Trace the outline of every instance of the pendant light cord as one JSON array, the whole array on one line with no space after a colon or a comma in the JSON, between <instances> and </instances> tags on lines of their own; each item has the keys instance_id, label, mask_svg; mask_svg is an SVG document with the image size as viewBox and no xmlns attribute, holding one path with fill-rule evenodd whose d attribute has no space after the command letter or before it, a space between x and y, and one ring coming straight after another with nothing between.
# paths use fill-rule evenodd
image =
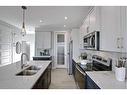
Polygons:
<instances>
[{"instance_id":1,"label":"pendant light cord","mask_svg":"<svg viewBox=\"0 0 127 95\"><path fill-rule=\"evenodd\" d=\"M25 28L25 10L23 8L23 24L22 28Z\"/></svg>"}]
</instances>

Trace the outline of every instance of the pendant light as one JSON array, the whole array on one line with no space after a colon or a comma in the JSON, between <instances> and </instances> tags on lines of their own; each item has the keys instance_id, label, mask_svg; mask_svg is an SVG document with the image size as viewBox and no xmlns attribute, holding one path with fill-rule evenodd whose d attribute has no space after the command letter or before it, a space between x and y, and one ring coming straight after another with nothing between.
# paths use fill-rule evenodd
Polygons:
<instances>
[{"instance_id":1,"label":"pendant light","mask_svg":"<svg viewBox=\"0 0 127 95\"><path fill-rule=\"evenodd\" d=\"M28 8L25 6L20 7L23 9L23 19L22 28L21 35L24 36L26 35L25 22L25 10Z\"/></svg>"}]
</instances>

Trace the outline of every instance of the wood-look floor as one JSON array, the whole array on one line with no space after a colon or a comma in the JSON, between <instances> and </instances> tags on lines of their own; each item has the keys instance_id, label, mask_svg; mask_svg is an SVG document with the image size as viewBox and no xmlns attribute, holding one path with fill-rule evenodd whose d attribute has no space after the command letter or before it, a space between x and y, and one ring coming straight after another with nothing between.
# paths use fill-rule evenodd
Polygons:
<instances>
[{"instance_id":1,"label":"wood-look floor","mask_svg":"<svg viewBox=\"0 0 127 95\"><path fill-rule=\"evenodd\" d=\"M50 89L77 89L74 79L72 75L68 75L67 70L68 69L53 69L52 72L51 80L51 84L49 88Z\"/></svg>"}]
</instances>

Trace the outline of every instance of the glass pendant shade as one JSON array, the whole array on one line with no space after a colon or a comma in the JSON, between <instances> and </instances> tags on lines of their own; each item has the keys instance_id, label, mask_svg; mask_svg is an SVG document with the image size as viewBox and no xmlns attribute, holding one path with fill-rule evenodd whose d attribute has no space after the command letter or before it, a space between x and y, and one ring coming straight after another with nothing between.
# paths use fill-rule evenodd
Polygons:
<instances>
[{"instance_id":1,"label":"glass pendant shade","mask_svg":"<svg viewBox=\"0 0 127 95\"><path fill-rule=\"evenodd\" d=\"M21 35L24 36L26 35L26 31L25 26L23 21L22 32L21 30Z\"/></svg>"}]
</instances>

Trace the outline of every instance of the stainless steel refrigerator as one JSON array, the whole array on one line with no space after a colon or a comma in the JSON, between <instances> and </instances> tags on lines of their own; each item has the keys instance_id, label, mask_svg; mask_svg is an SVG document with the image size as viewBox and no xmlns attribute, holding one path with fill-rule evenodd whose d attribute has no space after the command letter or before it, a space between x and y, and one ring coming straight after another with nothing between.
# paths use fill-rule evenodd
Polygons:
<instances>
[{"instance_id":1,"label":"stainless steel refrigerator","mask_svg":"<svg viewBox=\"0 0 127 95\"><path fill-rule=\"evenodd\" d=\"M71 41L70 40L69 45L68 58L69 58L68 63L68 65L67 70L69 75L72 75L72 63L73 51L73 41Z\"/></svg>"}]
</instances>

